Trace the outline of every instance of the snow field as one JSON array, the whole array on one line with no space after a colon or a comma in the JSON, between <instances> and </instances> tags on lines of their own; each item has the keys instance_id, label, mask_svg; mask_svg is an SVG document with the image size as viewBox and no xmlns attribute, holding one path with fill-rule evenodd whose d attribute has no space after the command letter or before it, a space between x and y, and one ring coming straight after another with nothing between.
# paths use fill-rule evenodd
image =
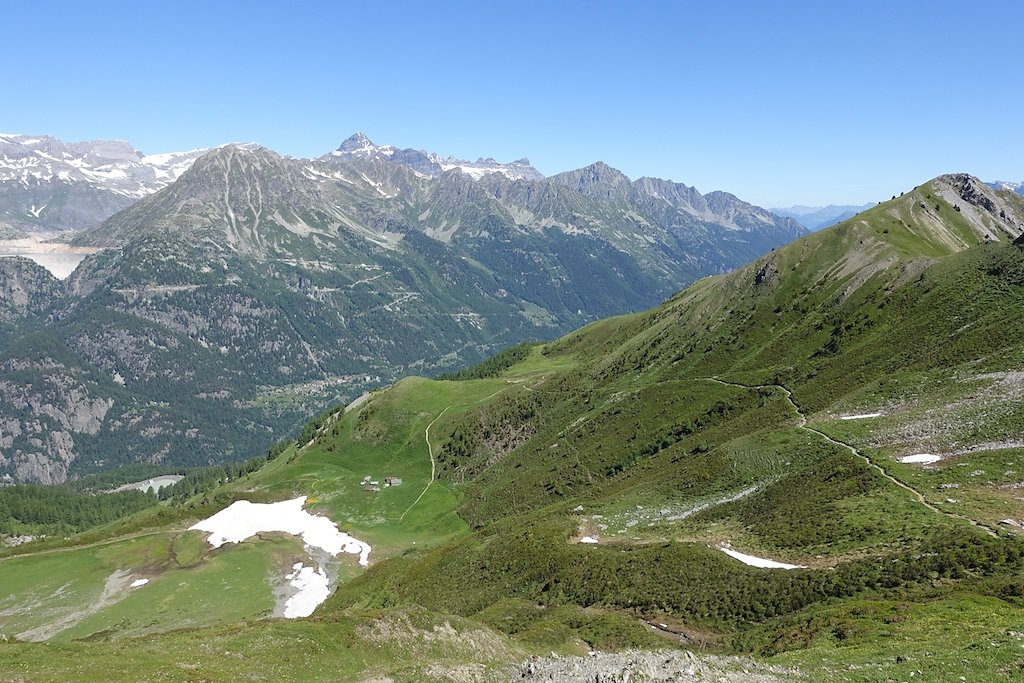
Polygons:
<instances>
[{"instance_id":1,"label":"snow field","mask_svg":"<svg viewBox=\"0 0 1024 683\"><path fill-rule=\"evenodd\" d=\"M938 455L930 454L916 454L914 455L904 456L899 458L898 461L902 463L912 463L929 464L940 461L942 457Z\"/></svg>"},{"instance_id":2,"label":"snow field","mask_svg":"<svg viewBox=\"0 0 1024 683\"><path fill-rule=\"evenodd\" d=\"M326 517L312 515L303 509L306 497L299 497L294 499L270 504L260 504L242 500L238 501L207 519L197 523L189 529L209 532L208 542L215 548L227 543L239 543L259 533L268 532L281 532L302 537L304 543L308 546L321 549L334 556L342 552L359 555L359 564L367 567L371 546L339 530L336 524Z\"/></svg>"},{"instance_id":3,"label":"snow field","mask_svg":"<svg viewBox=\"0 0 1024 683\"><path fill-rule=\"evenodd\" d=\"M793 569L806 568L801 565L795 565L758 557L739 552L727 547L719 547L719 550L747 565L761 568L776 569L784 569L789 570Z\"/></svg>"},{"instance_id":4,"label":"snow field","mask_svg":"<svg viewBox=\"0 0 1024 683\"><path fill-rule=\"evenodd\" d=\"M319 604L325 601L330 593L329 578L322 568L305 567L301 561L292 566L293 571L285 577L291 587L297 589L296 593L286 601L284 616L291 619L310 616Z\"/></svg>"},{"instance_id":5,"label":"snow field","mask_svg":"<svg viewBox=\"0 0 1024 683\"><path fill-rule=\"evenodd\" d=\"M326 517L311 514L303 508L306 498L300 497L290 500L268 504L237 501L209 518L196 523L189 529L209 532L208 543L216 548L226 543L239 543L263 532L281 532L301 537L307 548L318 548L335 557L341 553L359 555L359 565L367 567L371 546L339 530L336 524ZM289 618L308 617L330 594L329 577L322 567L306 567L300 562L293 565L292 570L285 578L296 593L286 601L284 617Z\"/></svg>"}]
</instances>

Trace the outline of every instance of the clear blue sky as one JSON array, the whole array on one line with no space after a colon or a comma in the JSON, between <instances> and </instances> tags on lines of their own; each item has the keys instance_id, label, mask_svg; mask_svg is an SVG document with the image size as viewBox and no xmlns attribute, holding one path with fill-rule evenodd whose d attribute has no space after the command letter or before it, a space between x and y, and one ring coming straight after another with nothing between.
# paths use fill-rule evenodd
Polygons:
<instances>
[{"instance_id":1,"label":"clear blue sky","mask_svg":"<svg viewBox=\"0 0 1024 683\"><path fill-rule=\"evenodd\" d=\"M324 154L357 129L376 141L466 157L491 156L504 161L528 156L545 175L603 160L635 178L646 174L687 183L704 192L722 188L763 206L866 202L886 198L943 172L967 171L987 179L1024 180L1024 92L1020 78L1024 4L1016 0L979 3L822 0L818 2L558 2L188 2L39 2L4 3L0 132L49 133L67 140L119 138L149 153L209 146L229 141L255 141L288 156Z\"/></svg>"}]
</instances>

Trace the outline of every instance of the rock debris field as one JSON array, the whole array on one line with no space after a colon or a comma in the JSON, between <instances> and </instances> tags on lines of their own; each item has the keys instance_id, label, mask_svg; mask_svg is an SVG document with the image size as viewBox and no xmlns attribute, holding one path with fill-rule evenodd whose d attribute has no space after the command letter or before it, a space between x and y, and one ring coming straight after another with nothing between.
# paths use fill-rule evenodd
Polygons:
<instances>
[{"instance_id":1,"label":"rock debris field","mask_svg":"<svg viewBox=\"0 0 1024 683\"><path fill-rule=\"evenodd\" d=\"M653 652L630 651L621 653L598 653L585 657L566 657L554 656L532 659L522 664L517 674L512 677L513 681L576 683L650 683L667 682L684 683L692 681L716 681L724 683L778 683L784 681L801 681L807 679L798 670L759 664L747 658L698 655L683 651L665 651Z\"/></svg>"}]
</instances>

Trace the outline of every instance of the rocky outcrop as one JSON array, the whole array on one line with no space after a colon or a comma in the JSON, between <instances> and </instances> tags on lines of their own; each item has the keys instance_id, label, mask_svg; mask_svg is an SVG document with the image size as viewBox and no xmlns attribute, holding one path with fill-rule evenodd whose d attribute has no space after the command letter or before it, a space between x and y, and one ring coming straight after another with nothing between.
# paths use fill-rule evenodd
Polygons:
<instances>
[{"instance_id":1,"label":"rocky outcrop","mask_svg":"<svg viewBox=\"0 0 1024 683\"><path fill-rule=\"evenodd\" d=\"M986 189L983 188L981 183L967 174L955 174L949 176L951 184L963 200L973 205L982 207L990 213L994 214L998 213L998 208Z\"/></svg>"},{"instance_id":2,"label":"rocky outcrop","mask_svg":"<svg viewBox=\"0 0 1024 683\"><path fill-rule=\"evenodd\" d=\"M0 323L11 323L19 321L30 315L40 314L56 302L62 291L62 284L43 267L24 257L2 257L0 261Z\"/></svg>"},{"instance_id":3,"label":"rocky outcrop","mask_svg":"<svg viewBox=\"0 0 1024 683\"><path fill-rule=\"evenodd\" d=\"M777 266L772 262L767 262L755 273L755 285L759 287L770 288L774 287L777 283L779 278L779 271Z\"/></svg>"},{"instance_id":4,"label":"rocky outcrop","mask_svg":"<svg viewBox=\"0 0 1024 683\"><path fill-rule=\"evenodd\" d=\"M0 368L8 377L21 376L26 372L34 373L35 381L28 383L7 379L0 380L0 404L5 408L0 424L0 467L14 473L15 480L48 484L62 483L67 479L69 466L80 455L75 440L76 435L94 436L99 433L107 415L115 403L112 399L98 396L72 369L63 366L52 359L47 358L36 362L8 361Z\"/></svg>"},{"instance_id":5,"label":"rocky outcrop","mask_svg":"<svg viewBox=\"0 0 1024 683\"><path fill-rule=\"evenodd\" d=\"M995 238L995 234L1002 233L1012 239L1019 237L1024 231L1024 215L1015 203L1008 201L1006 196L1002 196L978 179L967 174L961 173L942 175L934 181L935 188L939 195L953 206L981 239L987 241Z\"/></svg>"},{"instance_id":6,"label":"rocky outcrop","mask_svg":"<svg viewBox=\"0 0 1024 683\"><path fill-rule=\"evenodd\" d=\"M526 662L509 679L513 681L524 681L574 683L627 683L634 681L686 683L700 681L718 681L722 683L778 683L806 679L797 669L763 665L750 658L698 655L684 651L672 650L668 651L630 651L619 653L592 653L586 657L535 657Z\"/></svg>"}]
</instances>

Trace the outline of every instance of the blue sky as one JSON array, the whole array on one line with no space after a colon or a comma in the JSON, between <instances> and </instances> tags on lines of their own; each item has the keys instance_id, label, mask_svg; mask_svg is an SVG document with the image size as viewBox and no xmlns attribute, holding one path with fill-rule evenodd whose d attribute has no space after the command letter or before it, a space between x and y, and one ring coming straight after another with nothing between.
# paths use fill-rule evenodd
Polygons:
<instances>
[{"instance_id":1,"label":"blue sky","mask_svg":"<svg viewBox=\"0 0 1024 683\"><path fill-rule=\"evenodd\" d=\"M546 175L603 160L634 178L647 174L693 185L703 192L721 188L762 206L868 202L887 198L943 172L968 171L985 179L1024 180L1024 96L1020 78L1024 2L811 2L362 2L5 2L0 132L54 135L69 140L118 137L149 153L203 147L230 141L255 141L286 155L313 156L330 150L357 129L375 141L471 158L490 155L504 162L526 156Z\"/></svg>"}]
</instances>

